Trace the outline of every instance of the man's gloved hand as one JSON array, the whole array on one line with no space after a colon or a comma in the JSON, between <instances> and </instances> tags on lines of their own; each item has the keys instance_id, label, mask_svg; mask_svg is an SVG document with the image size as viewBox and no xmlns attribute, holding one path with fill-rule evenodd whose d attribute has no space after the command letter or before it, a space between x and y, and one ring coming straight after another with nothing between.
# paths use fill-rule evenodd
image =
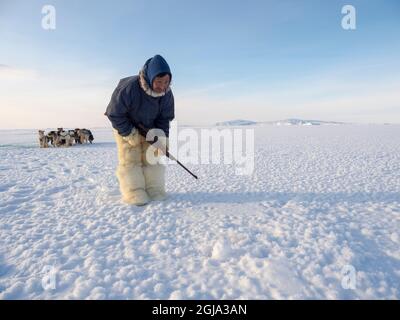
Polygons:
<instances>
[{"instance_id":1,"label":"man's gloved hand","mask_svg":"<svg viewBox=\"0 0 400 320\"><path fill-rule=\"evenodd\" d=\"M140 145L142 141L142 139L137 129L135 128L133 128L130 134L126 136L123 137L123 141L124 140L129 143L132 147L136 147Z\"/></svg>"},{"instance_id":2,"label":"man's gloved hand","mask_svg":"<svg viewBox=\"0 0 400 320\"><path fill-rule=\"evenodd\" d=\"M158 157L164 155L166 155L166 151L168 150L168 144L169 142L167 137L163 136L161 137L157 137L157 141L156 142L152 144L157 150L156 151Z\"/></svg>"}]
</instances>

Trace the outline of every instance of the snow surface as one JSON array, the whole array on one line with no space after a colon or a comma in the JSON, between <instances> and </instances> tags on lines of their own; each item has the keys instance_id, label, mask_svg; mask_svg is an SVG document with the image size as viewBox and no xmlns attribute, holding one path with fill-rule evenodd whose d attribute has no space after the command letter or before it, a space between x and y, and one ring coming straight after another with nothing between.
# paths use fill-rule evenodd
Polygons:
<instances>
[{"instance_id":1,"label":"snow surface","mask_svg":"<svg viewBox=\"0 0 400 320\"><path fill-rule=\"evenodd\" d=\"M94 144L60 148L38 149L35 130L0 131L0 299L308 299L400 299L400 125L350 125L346 126L264 126L255 128L256 147L255 170L252 176L235 176L234 165L187 165L199 178L198 182L176 165L169 165L167 171L167 188L171 198L164 202L153 202L143 208L121 204L115 172L117 162L115 145L110 129L93 129ZM346 284L348 266L355 269L355 283L349 288ZM45 286L50 265L54 286Z\"/></svg>"}]
</instances>

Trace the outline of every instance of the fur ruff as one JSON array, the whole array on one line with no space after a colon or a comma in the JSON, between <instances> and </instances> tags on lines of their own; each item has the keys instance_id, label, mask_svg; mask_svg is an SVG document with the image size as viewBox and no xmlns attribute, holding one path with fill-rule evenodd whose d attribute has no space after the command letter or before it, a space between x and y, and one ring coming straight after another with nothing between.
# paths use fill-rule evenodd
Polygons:
<instances>
[{"instance_id":1,"label":"fur ruff","mask_svg":"<svg viewBox=\"0 0 400 320\"><path fill-rule=\"evenodd\" d=\"M147 82L145 78L144 72L143 68L139 73L139 80L140 86L146 94L147 94L152 97L156 97L155 98L164 96L165 94L171 90L169 85L168 87L166 91L167 92L159 93L158 93L151 89Z\"/></svg>"}]
</instances>

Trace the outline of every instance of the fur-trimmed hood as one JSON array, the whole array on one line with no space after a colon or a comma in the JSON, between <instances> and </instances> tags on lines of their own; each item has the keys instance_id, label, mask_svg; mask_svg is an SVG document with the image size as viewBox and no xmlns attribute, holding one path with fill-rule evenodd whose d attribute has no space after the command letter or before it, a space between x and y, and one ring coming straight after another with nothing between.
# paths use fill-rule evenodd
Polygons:
<instances>
[{"instance_id":1,"label":"fur-trimmed hood","mask_svg":"<svg viewBox=\"0 0 400 320\"><path fill-rule=\"evenodd\" d=\"M149 95L153 97L159 97L164 96L166 92L167 92L171 89L168 87L165 93L157 93L152 89L152 84L155 78L159 75L163 73L167 73L170 77L170 82L172 79L172 74L170 70L169 65L163 57L159 55L155 55L155 56L147 60L143 67L139 73L139 82L142 89Z\"/></svg>"},{"instance_id":2,"label":"fur-trimmed hood","mask_svg":"<svg viewBox=\"0 0 400 320\"><path fill-rule=\"evenodd\" d=\"M164 96L165 94L171 90L170 85L168 87L166 91L162 93L158 93L151 89L148 83L147 82L144 71L144 67L140 70L139 75L139 83L144 92L150 96L155 98Z\"/></svg>"}]
</instances>

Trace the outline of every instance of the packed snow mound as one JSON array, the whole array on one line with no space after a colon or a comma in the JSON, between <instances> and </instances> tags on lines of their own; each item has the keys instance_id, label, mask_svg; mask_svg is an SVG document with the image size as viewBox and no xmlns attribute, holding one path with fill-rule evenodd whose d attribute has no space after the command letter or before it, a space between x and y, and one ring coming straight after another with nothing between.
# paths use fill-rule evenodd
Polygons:
<instances>
[{"instance_id":1,"label":"packed snow mound","mask_svg":"<svg viewBox=\"0 0 400 320\"><path fill-rule=\"evenodd\" d=\"M214 244L212 252L212 258L218 260L222 260L226 259L230 257L232 253L232 250L230 242L227 238L221 238Z\"/></svg>"}]
</instances>

